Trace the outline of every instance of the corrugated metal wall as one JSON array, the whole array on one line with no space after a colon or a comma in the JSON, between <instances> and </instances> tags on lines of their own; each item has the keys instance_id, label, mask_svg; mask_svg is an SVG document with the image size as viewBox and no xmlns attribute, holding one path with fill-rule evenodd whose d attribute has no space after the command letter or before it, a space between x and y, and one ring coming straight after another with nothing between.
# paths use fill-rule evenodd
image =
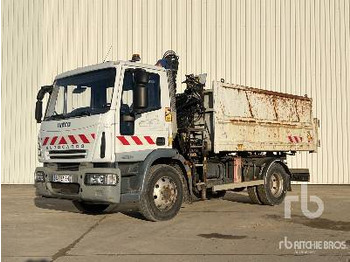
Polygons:
<instances>
[{"instance_id":1,"label":"corrugated metal wall","mask_svg":"<svg viewBox=\"0 0 350 262\"><path fill-rule=\"evenodd\" d=\"M108 60L127 59L134 53L140 53L144 63L154 63L168 49L175 49L180 57L179 81L183 79L185 73L207 72L210 80L223 78L228 82L301 95L307 94L314 99L315 115L321 119L321 146L319 154L302 154L291 160L292 167L311 167L312 182L349 184L349 151L350 111L348 103L350 99L350 5L349 0L223 0L173 0L122 0L51 0L2 0L2 116L2 157L1 161L2 183L32 183L37 156L37 126L33 117L37 90L40 85L50 84L56 74L78 67L102 62L112 44Z\"/></svg>"}]
</instances>

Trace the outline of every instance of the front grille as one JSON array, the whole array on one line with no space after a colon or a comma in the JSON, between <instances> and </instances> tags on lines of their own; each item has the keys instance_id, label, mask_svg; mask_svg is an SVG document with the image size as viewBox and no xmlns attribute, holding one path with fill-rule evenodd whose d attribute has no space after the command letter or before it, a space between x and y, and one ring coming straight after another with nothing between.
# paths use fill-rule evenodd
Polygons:
<instances>
[{"instance_id":1,"label":"front grille","mask_svg":"<svg viewBox=\"0 0 350 262\"><path fill-rule=\"evenodd\" d=\"M86 158L87 154L86 150L80 149L74 149L70 150L53 150L49 151L49 155L50 159L75 159Z\"/></svg>"},{"instance_id":2,"label":"front grille","mask_svg":"<svg viewBox=\"0 0 350 262\"><path fill-rule=\"evenodd\" d=\"M79 163L57 163L57 170L60 171L78 171L79 169Z\"/></svg>"},{"instance_id":3,"label":"front grille","mask_svg":"<svg viewBox=\"0 0 350 262\"><path fill-rule=\"evenodd\" d=\"M55 193L64 194L77 194L79 193L80 185L76 183L67 183L51 182L51 186L53 190Z\"/></svg>"}]
</instances>

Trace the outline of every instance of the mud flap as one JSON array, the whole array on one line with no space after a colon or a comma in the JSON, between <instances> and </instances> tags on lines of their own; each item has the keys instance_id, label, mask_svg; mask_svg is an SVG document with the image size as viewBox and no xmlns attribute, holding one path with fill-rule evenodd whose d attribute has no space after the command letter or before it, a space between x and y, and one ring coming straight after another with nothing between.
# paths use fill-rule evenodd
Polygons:
<instances>
[{"instance_id":1,"label":"mud flap","mask_svg":"<svg viewBox=\"0 0 350 262\"><path fill-rule=\"evenodd\" d=\"M310 174L309 169L290 169L291 174L291 181L295 181L308 182L310 181Z\"/></svg>"}]
</instances>

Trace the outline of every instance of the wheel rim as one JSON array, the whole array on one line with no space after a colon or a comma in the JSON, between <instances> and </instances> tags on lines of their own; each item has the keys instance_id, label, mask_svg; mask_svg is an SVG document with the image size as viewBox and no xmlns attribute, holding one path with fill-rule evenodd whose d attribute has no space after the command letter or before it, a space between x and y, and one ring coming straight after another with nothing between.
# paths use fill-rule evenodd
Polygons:
<instances>
[{"instance_id":1,"label":"wheel rim","mask_svg":"<svg viewBox=\"0 0 350 262\"><path fill-rule=\"evenodd\" d=\"M174 181L169 177L165 176L163 176L155 183L153 191L153 197L155 205L159 210L164 211L171 209L171 208L174 204L177 198L177 194L178 194L176 185Z\"/></svg>"},{"instance_id":2,"label":"wheel rim","mask_svg":"<svg viewBox=\"0 0 350 262\"><path fill-rule=\"evenodd\" d=\"M274 197L278 197L281 196L283 189L283 179L281 175L282 174L277 173L273 173L270 178L270 190L272 194Z\"/></svg>"}]
</instances>

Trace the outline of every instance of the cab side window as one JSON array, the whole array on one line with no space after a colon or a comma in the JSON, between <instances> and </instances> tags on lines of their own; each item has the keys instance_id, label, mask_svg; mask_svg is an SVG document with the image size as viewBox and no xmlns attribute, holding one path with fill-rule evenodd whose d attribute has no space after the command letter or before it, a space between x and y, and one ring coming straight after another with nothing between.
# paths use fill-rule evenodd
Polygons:
<instances>
[{"instance_id":1,"label":"cab side window","mask_svg":"<svg viewBox=\"0 0 350 262\"><path fill-rule=\"evenodd\" d=\"M160 78L159 74L156 74L150 73L150 77L149 81L147 85L148 93L148 106L146 110L145 108L146 112L147 112L159 109L161 108L160 93Z\"/></svg>"},{"instance_id":2,"label":"cab side window","mask_svg":"<svg viewBox=\"0 0 350 262\"><path fill-rule=\"evenodd\" d=\"M122 89L121 103L120 112L120 134L123 135L133 135L134 133L134 121L123 121L123 116L128 115L132 115L133 113L133 108L132 110L133 102L133 74L131 70L126 70L124 76L123 84Z\"/></svg>"},{"instance_id":3,"label":"cab side window","mask_svg":"<svg viewBox=\"0 0 350 262\"><path fill-rule=\"evenodd\" d=\"M133 107L133 91L135 83L134 80L133 69L129 69L125 71L124 76L121 99L120 116L120 135L134 135L134 121L122 121L127 118L124 116L128 115L132 117L136 117L136 115L157 110L161 108L160 78L159 74L153 73L149 73L149 80L147 84L148 100L148 106L135 114Z\"/></svg>"}]
</instances>

